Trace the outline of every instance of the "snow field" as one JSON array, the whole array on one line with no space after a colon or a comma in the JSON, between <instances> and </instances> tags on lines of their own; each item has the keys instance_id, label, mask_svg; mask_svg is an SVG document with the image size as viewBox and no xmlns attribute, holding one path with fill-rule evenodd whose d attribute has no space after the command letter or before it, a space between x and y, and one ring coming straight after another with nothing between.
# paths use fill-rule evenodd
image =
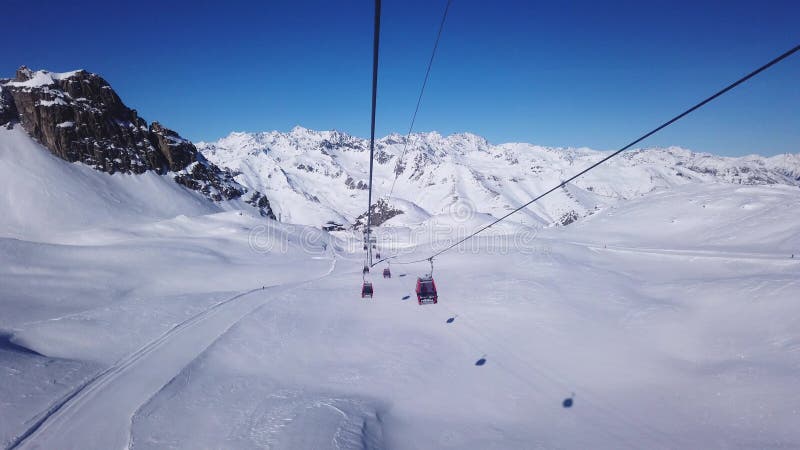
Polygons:
<instances>
[{"instance_id":1,"label":"snow field","mask_svg":"<svg viewBox=\"0 0 800 450\"><path fill-rule=\"evenodd\" d=\"M59 160L17 130L0 130L0 175L9 181L0 199L0 288L0 442L4 447L85 449L132 448L787 448L800 447L799 417L800 321L800 226L796 213L800 202L797 187L686 183L613 204L570 226L541 228L533 215L544 218L550 209L535 210L528 224L498 229L436 259L434 273L439 291L439 305L417 306L413 293L415 277L430 270L428 263L398 264L423 257L453 241L428 232L436 227L478 227L491 220L482 210L462 217L458 209L423 208L420 204L402 203L411 220L394 219L377 232L381 252L393 258L391 280L380 277L384 262L372 269L375 299L360 299L362 256L358 236L265 220L234 204L213 205L159 176L111 176ZM569 186L563 197L585 204L584 192ZM438 201L452 200L450 188L429 194ZM506 146L487 148L487 159L506 150ZM461 183L457 196L480 187ZM464 145L483 145L466 135ZM574 158L593 153L575 149Z\"/></svg>"}]
</instances>

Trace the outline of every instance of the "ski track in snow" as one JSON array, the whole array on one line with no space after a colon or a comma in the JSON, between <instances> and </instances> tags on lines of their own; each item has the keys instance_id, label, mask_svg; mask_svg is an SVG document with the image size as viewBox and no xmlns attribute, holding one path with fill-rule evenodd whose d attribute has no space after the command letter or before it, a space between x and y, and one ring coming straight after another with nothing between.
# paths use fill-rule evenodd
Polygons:
<instances>
[{"instance_id":1,"label":"ski track in snow","mask_svg":"<svg viewBox=\"0 0 800 450\"><path fill-rule=\"evenodd\" d=\"M275 294L283 290L302 285L331 275L337 265L334 257L328 272L321 276L308 280L286 284L278 284L250 290L224 300L174 326L157 338L119 361L64 396L32 420L34 424L12 442L8 449L87 448L107 449L116 448L129 448L131 419L138 408L156 393L217 339L244 317L269 302L271 298L259 298L253 294L260 292ZM87 443L70 441L69 437L79 437L95 435L90 448ZM102 434L95 433L97 422L105 425L106 432ZM124 392L133 393L133 397L123 398Z\"/></svg>"},{"instance_id":2,"label":"ski track in snow","mask_svg":"<svg viewBox=\"0 0 800 450\"><path fill-rule=\"evenodd\" d=\"M615 245L610 245L602 246L595 243L570 241L564 241L567 243L586 247L594 251L608 251L680 257L703 258L720 258L734 260L783 260L791 262L784 254L743 252L704 250L676 249L637 247L630 247Z\"/></svg>"}]
</instances>

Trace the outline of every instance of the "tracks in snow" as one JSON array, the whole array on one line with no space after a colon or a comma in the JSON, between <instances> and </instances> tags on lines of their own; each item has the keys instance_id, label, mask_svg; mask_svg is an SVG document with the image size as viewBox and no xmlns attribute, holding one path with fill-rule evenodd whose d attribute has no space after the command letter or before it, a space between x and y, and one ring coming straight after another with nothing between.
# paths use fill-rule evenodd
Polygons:
<instances>
[{"instance_id":1,"label":"tracks in snow","mask_svg":"<svg viewBox=\"0 0 800 450\"><path fill-rule=\"evenodd\" d=\"M137 409L223 334L247 315L270 300L257 292L272 294L323 278L333 273L336 263L334 258L330 268L324 275L308 280L253 289L224 300L174 326L146 345L118 361L58 400L48 409L33 418L31 426L11 443L10 449L62 448L99 449L127 448L129 443L130 422Z\"/></svg>"},{"instance_id":2,"label":"tracks in snow","mask_svg":"<svg viewBox=\"0 0 800 450\"><path fill-rule=\"evenodd\" d=\"M793 262L793 259L784 254L768 253L744 252L721 250L703 250L681 249L654 248L640 247L631 247L615 245L603 245L596 243L572 241L562 241L565 243L585 247L594 251L612 251L626 253L646 254L663 256L697 258L718 258L734 260L769 260Z\"/></svg>"}]
</instances>

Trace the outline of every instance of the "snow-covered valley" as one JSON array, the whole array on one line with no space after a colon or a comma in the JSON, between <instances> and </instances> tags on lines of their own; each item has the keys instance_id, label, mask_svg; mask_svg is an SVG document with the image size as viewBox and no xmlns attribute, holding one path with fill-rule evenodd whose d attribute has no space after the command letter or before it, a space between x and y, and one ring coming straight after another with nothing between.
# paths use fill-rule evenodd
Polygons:
<instances>
[{"instance_id":1,"label":"snow-covered valley","mask_svg":"<svg viewBox=\"0 0 800 450\"><path fill-rule=\"evenodd\" d=\"M224 161L222 147L199 146L214 163L240 171L237 182L265 193L284 222L264 218L242 201L213 202L157 173L111 175L58 159L16 127L0 130L0 211L0 447L19 448L788 448L799 447L800 361L800 191L795 184L797 155L758 160L773 184L741 184L720 166L740 167L751 163L713 159L718 171L675 175L675 166L706 167L678 149L637 153L605 172L566 187L553 202L532 209L519 219L435 260L439 304L419 307L413 295L415 277L429 270L428 263L397 264L423 258L598 157L592 151L540 150L523 162L491 168L498 147L480 153L431 150L441 164L426 166L418 182L399 178L396 203L405 211L378 228L378 249L393 257L392 279L379 276L386 263L373 268L374 299L359 298L362 258L358 235L350 231L322 232L318 226L326 220L354 221L365 191L348 188L342 179L364 170L365 154L342 152L329 160L288 148ZM581 216L568 226L551 226L568 207ZM388 190L393 164L378 167L379 185ZM540 173L526 172L541 154L552 155ZM325 179L322 165L334 161L343 174ZM297 169L296 163L306 159L316 170Z\"/></svg>"}]
</instances>

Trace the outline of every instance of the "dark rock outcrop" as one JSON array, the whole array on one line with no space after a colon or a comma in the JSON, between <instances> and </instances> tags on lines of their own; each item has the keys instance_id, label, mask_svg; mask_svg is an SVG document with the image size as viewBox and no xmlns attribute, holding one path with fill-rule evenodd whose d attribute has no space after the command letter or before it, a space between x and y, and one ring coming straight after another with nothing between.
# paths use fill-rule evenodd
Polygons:
<instances>
[{"instance_id":1,"label":"dark rock outcrop","mask_svg":"<svg viewBox=\"0 0 800 450\"><path fill-rule=\"evenodd\" d=\"M558 219L557 223L563 226L566 226L577 221L580 217L578 213L574 210L570 210L565 213Z\"/></svg>"},{"instance_id":2,"label":"dark rock outcrop","mask_svg":"<svg viewBox=\"0 0 800 450\"><path fill-rule=\"evenodd\" d=\"M324 139L319 145L321 150L326 150L330 151L335 149L339 150L362 151L367 151L368 147L365 142L355 137L336 131L334 131L328 139Z\"/></svg>"},{"instance_id":3,"label":"dark rock outcrop","mask_svg":"<svg viewBox=\"0 0 800 450\"><path fill-rule=\"evenodd\" d=\"M188 188L202 193L211 200L220 201L240 198L249 190L233 180L233 174L205 160L190 141L181 138L179 134L155 122L149 125L134 110L127 107L107 82L101 76L82 70L60 74L43 71L33 71L23 66L17 71L15 80L0 80L0 126L18 121L27 132L45 146L55 155L69 162L80 162L109 173L129 173L138 174L153 171L163 174L172 173L175 181ZM268 200L261 193L253 192L246 201L259 209L262 215L274 218Z\"/></svg>"},{"instance_id":4,"label":"dark rock outcrop","mask_svg":"<svg viewBox=\"0 0 800 450\"><path fill-rule=\"evenodd\" d=\"M382 198L372 205L371 220L371 227L375 227L379 226L388 220L398 215L403 214L403 211L392 207L386 200ZM353 229L359 230L366 227L367 216L365 212L357 217L354 222Z\"/></svg>"},{"instance_id":5,"label":"dark rock outcrop","mask_svg":"<svg viewBox=\"0 0 800 450\"><path fill-rule=\"evenodd\" d=\"M9 125L18 118L18 113L10 91L6 89L3 89L2 85L3 81L9 81L7 80L0 80L0 125Z\"/></svg>"},{"instance_id":6,"label":"dark rock outcrop","mask_svg":"<svg viewBox=\"0 0 800 450\"><path fill-rule=\"evenodd\" d=\"M362 180L359 180L357 183L352 177L348 177L345 181L345 185L352 190L367 190L369 187L369 183Z\"/></svg>"},{"instance_id":7,"label":"dark rock outcrop","mask_svg":"<svg viewBox=\"0 0 800 450\"><path fill-rule=\"evenodd\" d=\"M170 171L176 171L181 170L193 162L197 160L197 150L191 142L182 138L175 132L164 127L159 122L153 122L149 128L149 139L151 143L163 156Z\"/></svg>"}]
</instances>

